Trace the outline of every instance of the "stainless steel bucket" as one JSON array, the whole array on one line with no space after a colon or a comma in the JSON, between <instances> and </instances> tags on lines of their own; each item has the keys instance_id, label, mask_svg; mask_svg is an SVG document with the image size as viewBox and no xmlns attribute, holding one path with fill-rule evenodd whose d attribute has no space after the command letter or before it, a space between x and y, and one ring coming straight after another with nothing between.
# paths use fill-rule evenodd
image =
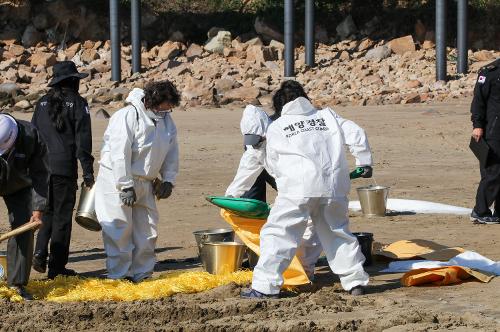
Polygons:
<instances>
[{"instance_id":1,"label":"stainless steel bucket","mask_svg":"<svg viewBox=\"0 0 500 332\"><path fill-rule=\"evenodd\" d=\"M80 196L77 212L75 217L75 221L82 227L88 230L93 231L101 231L101 227L97 219L95 208L95 185L89 190L87 186L82 186Z\"/></svg>"},{"instance_id":2,"label":"stainless steel bucket","mask_svg":"<svg viewBox=\"0 0 500 332\"><path fill-rule=\"evenodd\" d=\"M254 269L259 259L259 255L258 255L250 249L248 248L246 248L246 252L248 260L249 267L250 269Z\"/></svg>"},{"instance_id":3,"label":"stainless steel bucket","mask_svg":"<svg viewBox=\"0 0 500 332\"><path fill-rule=\"evenodd\" d=\"M197 243L199 256L201 257L202 248L205 243L210 242L233 242L235 234L233 230L225 228L218 229L212 229L197 231L193 232Z\"/></svg>"},{"instance_id":4,"label":"stainless steel bucket","mask_svg":"<svg viewBox=\"0 0 500 332\"><path fill-rule=\"evenodd\" d=\"M380 216L385 216L386 212L386 207L389 190L389 187L379 186L369 186L357 188L357 191L360 202L361 208L364 215L369 217Z\"/></svg>"},{"instance_id":5,"label":"stainless steel bucket","mask_svg":"<svg viewBox=\"0 0 500 332\"><path fill-rule=\"evenodd\" d=\"M209 242L204 244L201 255L204 268L209 273L218 275L230 273L237 271L241 266L245 253L246 246L242 244L234 242Z\"/></svg>"},{"instance_id":6,"label":"stainless steel bucket","mask_svg":"<svg viewBox=\"0 0 500 332\"><path fill-rule=\"evenodd\" d=\"M6 279L7 275L7 252L5 251L0 251L0 280Z\"/></svg>"}]
</instances>

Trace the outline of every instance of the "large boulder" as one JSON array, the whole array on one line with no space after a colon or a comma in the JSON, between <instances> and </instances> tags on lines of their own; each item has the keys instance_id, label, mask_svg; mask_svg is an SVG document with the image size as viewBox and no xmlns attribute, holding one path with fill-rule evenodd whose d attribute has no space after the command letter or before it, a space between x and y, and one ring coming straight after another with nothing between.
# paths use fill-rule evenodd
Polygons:
<instances>
[{"instance_id":1,"label":"large boulder","mask_svg":"<svg viewBox=\"0 0 500 332\"><path fill-rule=\"evenodd\" d=\"M200 45L193 43L188 48L186 52L186 57L190 58L191 59L197 57L201 57L203 53L203 49Z\"/></svg>"},{"instance_id":2,"label":"large boulder","mask_svg":"<svg viewBox=\"0 0 500 332\"><path fill-rule=\"evenodd\" d=\"M204 47L208 52L215 53L223 54L224 52L224 48L230 48L231 46L232 39L231 34L229 31L219 31L217 35L210 40Z\"/></svg>"},{"instance_id":3,"label":"large boulder","mask_svg":"<svg viewBox=\"0 0 500 332\"><path fill-rule=\"evenodd\" d=\"M492 52L486 50L482 50L473 53L473 57L478 61L491 61L495 59L495 57L492 53Z\"/></svg>"},{"instance_id":4,"label":"large boulder","mask_svg":"<svg viewBox=\"0 0 500 332\"><path fill-rule=\"evenodd\" d=\"M274 61L278 59L277 52L275 52L273 48L269 47L264 47L256 45L257 46L252 46L247 48L246 53L246 57L248 61L253 61L257 63L264 63L267 61Z\"/></svg>"},{"instance_id":5,"label":"large boulder","mask_svg":"<svg viewBox=\"0 0 500 332\"><path fill-rule=\"evenodd\" d=\"M97 51L93 49L84 49L80 57L83 62L87 64L92 62L95 60L99 59L100 57Z\"/></svg>"},{"instance_id":6,"label":"large boulder","mask_svg":"<svg viewBox=\"0 0 500 332\"><path fill-rule=\"evenodd\" d=\"M54 65L57 61L56 55L52 53L44 52L37 52L32 55L30 59L31 65L32 67L38 66L49 67Z\"/></svg>"},{"instance_id":7,"label":"large boulder","mask_svg":"<svg viewBox=\"0 0 500 332\"><path fill-rule=\"evenodd\" d=\"M354 34L358 31L357 27L351 15L348 15L336 28L337 35L341 38L339 39L345 39Z\"/></svg>"},{"instance_id":8,"label":"large boulder","mask_svg":"<svg viewBox=\"0 0 500 332\"><path fill-rule=\"evenodd\" d=\"M158 52L158 57L163 60L173 59L181 54L183 50L183 44L179 42L175 42L167 41L167 42L163 44L160 48Z\"/></svg>"},{"instance_id":9,"label":"large boulder","mask_svg":"<svg viewBox=\"0 0 500 332\"><path fill-rule=\"evenodd\" d=\"M260 94L260 90L258 88L254 87L244 87L244 86L239 88L233 89L225 93L224 97L224 101L225 103L229 103L234 101L238 101L253 102L258 98Z\"/></svg>"},{"instance_id":10,"label":"large boulder","mask_svg":"<svg viewBox=\"0 0 500 332\"><path fill-rule=\"evenodd\" d=\"M278 29L273 27L265 22L262 18L258 17L257 17L254 23L254 27L256 32L267 40L276 40L281 41L285 40L283 35Z\"/></svg>"},{"instance_id":11,"label":"large boulder","mask_svg":"<svg viewBox=\"0 0 500 332\"><path fill-rule=\"evenodd\" d=\"M407 35L409 36L406 36L394 39L389 42L388 45L394 53L402 55L403 54L407 52L412 52L416 50L414 41L412 35Z\"/></svg>"},{"instance_id":12,"label":"large boulder","mask_svg":"<svg viewBox=\"0 0 500 332\"><path fill-rule=\"evenodd\" d=\"M391 50L387 45L383 45L370 50L367 52L364 58L367 60L378 61L380 61L387 58L391 56L392 51Z\"/></svg>"}]
</instances>

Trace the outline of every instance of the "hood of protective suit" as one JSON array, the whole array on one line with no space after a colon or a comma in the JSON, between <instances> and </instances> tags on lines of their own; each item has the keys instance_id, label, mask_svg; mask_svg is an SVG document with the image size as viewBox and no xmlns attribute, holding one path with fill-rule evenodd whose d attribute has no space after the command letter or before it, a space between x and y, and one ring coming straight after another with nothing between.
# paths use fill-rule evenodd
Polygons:
<instances>
[{"instance_id":1,"label":"hood of protective suit","mask_svg":"<svg viewBox=\"0 0 500 332\"><path fill-rule=\"evenodd\" d=\"M243 115L240 124L241 131L243 135L257 135L263 137L265 137L268 127L271 121L269 117L265 111L261 108L252 105L248 105L243 112Z\"/></svg>"},{"instance_id":2,"label":"hood of protective suit","mask_svg":"<svg viewBox=\"0 0 500 332\"><path fill-rule=\"evenodd\" d=\"M139 110L143 111L145 114L146 110L145 106L143 102L143 98L145 97L145 94L143 90L138 88L134 88L129 94L126 99L126 102L133 105L134 106Z\"/></svg>"},{"instance_id":3,"label":"hood of protective suit","mask_svg":"<svg viewBox=\"0 0 500 332\"><path fill-rule=\"evenodd\" d=\"M307 115L317 110L315 108L308 99L303 97L300 97L286 104L285 105L282 110L281 115Z\"/></svg>"}]
</instances>

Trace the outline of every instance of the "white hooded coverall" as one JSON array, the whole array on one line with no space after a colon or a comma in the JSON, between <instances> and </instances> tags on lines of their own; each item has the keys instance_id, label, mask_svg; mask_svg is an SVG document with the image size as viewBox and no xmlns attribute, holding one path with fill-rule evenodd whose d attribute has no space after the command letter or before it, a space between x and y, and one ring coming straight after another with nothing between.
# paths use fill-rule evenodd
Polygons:
<instances>
[{"instance_id":1,"label":"white hooded coverall","mask_svg":"<svg viewBox=\"0 0 500 332\"><path fill-rule=\"evenodd\" d=\"M233 181L226 190L226 196L240 197L253 186L257 178L266 167L266 140L262 144L257 147L247 145L244 153L240 161L237 173ZM312 220L309 219L301 242L295 254L301 263L310 280L314 279L314 271L316 263L323 250L313 225ZM261 108L249 104L244 110L240 125L242 135L255 135L266 137L266 133L271 121L265 111ZM367 143L365 134L363 130L353 122L343 119L331 110L335 117L337 117L347 139L345 144L350 145L355 150L358 145ZM366 166L371 165L371 156L363 156L362 160L356 159L357 166Z\"/></svg>"},{"instance_id":2,"label":"white hooded coverall","mask_svg":"<svg viewBox=\"0 0 500 332\"><path fill-rule=\"evenodd\" d=\"M175 184L179 162L176 126L168 113L164 118L154 122L147 114L142 100L144 96L143 90L135 88L131 92L126 100L130 105L116 112L111 118L105 132L101 156L99 173L96 181L95 204L97 217L102 227L104 245L107 257L108 278L115 279L130 277L135 281L139 281L152 275L155 263L155 248L157 236L157 223L159 218L152 183L155 178L160 177L163 182L167 181ZM125 206L119 197L122 189L134 187L137 199L133 207Z\"/></svg>"},{"instance_id":3,"label":"white hooded coverall","mask_svg":"<svg viewBox=\"0 0 500 332\"><path fill-rule=\"evenodd\" d=\"M267 132L267 170L277 181L278 195L269 217L260 234L261 256L254 270L252 288L264 294L278 294L283 283L283 272L289 265L305 232L308 220L311 219L332 271L339 276L344 289L349 290L358 285L367 285L369 277L362 267L365 260L355 236L349 231L348 208L348 195L350 188L349 171L344 146L348 145L351 153L355 156L357 166L372 165L371 151L364 131L352 122L341 118L330 109L316 110L306 98L300 97L284 106L281 117L270 125Z\"/></svg>"}]
</instances>

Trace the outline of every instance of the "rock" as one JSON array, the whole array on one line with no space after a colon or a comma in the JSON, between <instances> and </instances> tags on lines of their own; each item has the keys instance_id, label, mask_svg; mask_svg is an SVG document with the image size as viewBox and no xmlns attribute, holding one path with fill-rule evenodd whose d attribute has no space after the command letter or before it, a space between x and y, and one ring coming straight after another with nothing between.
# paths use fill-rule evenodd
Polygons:
<instances>
[{"instance_id":1,"label":"rock","mask_svg":"<svg viewBox=\"0 0 500 332\"><path fill-rule=\"evenodd\" d=\"M95 118L98 119L109 119L110 117L109 113L105 110L102 108L95 113Z\"/></svg>"},{"instance_id":2,"label":"rock","mask_svg":"<svg viewBox=\"0 0 500 332\"><path fill-rule=\"evenodd\" d=\"M283 42L284 38L283 34L279 31L279 29L273 27L267 24L262 18L258 17L257 17L254 23L254 27L255 31L265 39L268 40L277 40Z\"/></svg>"},{"instance_id":3,"label":"rock","mask_svg":"<svg viewBox=\"0 0 500 332\"><path fill-rule=\"evenodd\" d=\"M42 12L33 17L32 22L34 26L37 30L44 30L48 28L49 28L49 19L46 13L42 11Z\"/></svg>"},{"instance_id":4,"label":"rock","mask_svg":"<svg viewBox=\"0 0 500 332\"><path fill-rule=\"evenodd\" d=\"M216 27L212 27L207 33L208 40L209 40L217 36L220 31L225 31L225 29L224 28Z\"/></svg>"},{"instance_id":5,"label":"rock","mask_svg":"<svg viewBox=\"0 0 500 332\"><path fill-rule=\"evenodd\" d=\"M429 40L425 40L422 45L422 49L433 49L435 47L435 43L434 42Z\"/></svg>"},{"instance_id":6,"label":"rock","mask_svg":"<svg viewBox=\"0 0 500 332\"><path fill-rule=\"evenodd\" d=\"M76 43L72 45L65 50L65 53L69 60L70 59L71 59L80 51L81 47L81 43Z\"/></svg>"},{"instance_id":7,"label":"rock","mask_svg":"<svg viewBox=\"0 0 500 332\"><path fill-rule=\"evenodd\" d=\"M100 57L97 51L93 49L84 49L82 53L80 58L81 60L82 61L87 64L92 62L95 60L99 59Z\"/></svg>"},{"instance_id":8,"label":"rock","mask_svg":"<svg viewBox=\"0 0 500 332\"><path fill-rule=\"evenodd\" d=\"M367 52L364 58L367 60L378 61L380 61L387 58L391 56L392 51L391 50L387 45L383 45L370 50Z\"/></svg>"},{"instance_id":9,"label":"rock","mask_svg":"<svg viewBox=\"0 0 500 332\"><path fill-rule=\"evenodd\" d=\"M403 84L403 87L407 89L414 89L422 86L421 82L418 80L411 80Z\"/></svg>"},{"instance_id":10,"label":"rock","mask_svg":"<svg viewBox=\"0 0 500 332\"><path fill-rule=\"evenodd\" d=\"M343 61L347 61L351 60L351 56L349 52L345 51L341 51L338 56L339 59Z\"/></svg>"},{"instance_id":11,"label":"rock","mask_svg":"<svg viewBox=\"0 0 500 332\"><path fill-rule=\"evenodd\" d=\"M197 98L207 94L208 90L208 89L205 88L203 81L194 79L190 79L187 83L182 92L182 95L184 99L189 100Z\"/></svg>"},{"instance_id":12,"label":"rock","mask_svg":"<svg viewBox=\"0 0 500 332\"><path fill-rule=\"evenodd\" d=\"M324 44L327 44L329 41L328 31L322 26L320 26L316 25L315 30L315 36L316 42Z\"/></svg>"},{"instance_id":13,"label":"rock","mask_svg":"<svg viewBox=\"0 0 500 332\"><path fill-rule=\"evenodd\" d=\"M278 60L283 60L284 56L284 52L285 48L284 44L278 41L274 40L272 40L269 45L269 47L273 48L278 57Z\"/></svg>"},{"instance_id":14,"label":"rock","mask_svg":"<svg viewBox=\"0 0 500 332\"><path fill-rule=\"evenodd\" d=\"M247 48L253 46L262 46L264 45L262 41L259 37L256 37L244 43L245 44Z\"/></svg>"},{"instance_id":15,"label":"rock","mask_svg":"<svg viewBox=\"0 0 500 332\"><path fill-rule=\"evenodd\" d=\"M422 44L426 39L426 34L427 30L425 26L420 19L417 19L417 21L414 28L415 33L415 37L416 41Z\"/></svg>"},{"instance_id":16,"label":"rock","mask_svg":"<svg viewBox=\"0 0 500 332\"><path fill-rule=\"evenodd\" d=\"M492 53L492 52L486 50L482 50L473 53L473 57L478 61L487 61L494 60L495 58L495 57Z\"/></svg>"},{"instance_id":17,"label":"rock","mask_svg":"<svg viewBox=\"0 0 500 332\"><path fill-rule=\"evenodd\" d=\"M279 65L276 62L272 61L266 61L264 64L266 68L267 68L273 71L280 71L281 69Z\"/></svg>"},{"instance_id":18,"label":"rock","mask_svg":"<svg viewBox=\"0 0 500 332\"><path fill-rule=\"evenodd\" d=\"M22 55L25 51L25 49L24 47L20 45L13 44L9 46L8 51L16 57L18 57Z\"/></svg>"},{"instance_id":19,"label":"rock","mask_svg":"<svg viewBox=\"0 0 500 332\"><path fill-rule=\"evenodd\" d=\"M32 66L38 66L49 67L54 65L57 61L56 55L52 53L43 52L39 52L33 54L30 59L31 65Z\"/></svg>"},{"instance_id":20,"label":"rock","mask_svg":"<svg viewBox=\"0 0 500 332\"><path fill-rule=\"evenodd\" d=\"M32 108L32 106L28 100L20 100L13 106L24 111L28 110L28 109Z\"/></svg>"},{"instance_id":21,"label":"rock","mask_svg":"<svg viewBox=\"0 0 500 332\"><path fill-rule=\"evenodd\" d=\"M388 45L394 53L402 55L403 54L407 52L412 52L416 50L412 35L408 35L408 36L398 38L391 40L388 44Z\"/></svg>"},{"instance_id":22,"label":"rock","mask_svg":"<svg viewBox=\"0 0 500 332\"><path fill-rule=\"evenodd\" d=\"M348 15L336 28L337 35L338 35L342 40L354 34L358 31L356 26L351 15Z\"/></svg>"},{"instance_id":23,"label":"rock","mask_svg":"<svg viewBox=\"0 0 500 332\"><path fill-rule=\"evenodd\" d=\"M357 47L357 51L360 52L366 51L374 46L375 42L373 41L369 38L364 38L359 44Z\"/></svg>"},{"instance_id":24,"label":"rock","mask_svg":"<svg viewBox=\"0 0 500 332\"><path fill-rule=\"evenodd\" d=\"M201 57L203 53L203 49L200 45L193 43L188 48L186 52L186 57L192 59L196 57Z\"/></svg>"},{"instance_id":25,"label":"rock","mask_svg":"<svg viewBox=\"0 0 500 332\"><path fill-rule=\"evenodd\" d=\"M224 96L224 101L226 102L239 101L243 101L250 102L254 101L259 97L260 93L259 89L254 87L241 87L228 91Z\"/></svg>"},{"instance_id":26,"label":"rock","mask_svg":"<svg viewBox=\"0 0 500 332\"><path fill-rule=\"evenodd\" d=\"M218 36L213 37L204 47L208 52L215 53L223 54L224 48L226 47L230 48L231 46L231 40L232 42L231 33L228 31L219 31L217 35Z\"/></svg>"},{"instance_id":27,"label":"rock","mask_svg":"<svg viewBox=\"0 0 500 332\"><path fill-rule=\"evenodd\" d=\"M185 63L180 64L180 65L175 67L170 70L170 74L174 77L179 77L184 74L190 72L190 68L189 64Z\"/></svg>"},{"instance_id":28,"label":"rock","mask_svg":"<svg viewBox=\"0 0 500 332\"><path fill-rule=\"evenodd\" d=\"M228 91L231 90L236 87L239 87L239 83L233 79L227 78L223 78L225 79L220 79L215 82L215 88L218 94L223 95Z\"/></svg>"},{"instance_id":29,"label":"rock","mask_svg":"<svg viewBox=\"0 0 500 332\"><path fill-rule=\"evenodd\" d=\"M22 36L22 42L23 46L27 48L30 47L34 46L43 40L43 35L32 25L28 25L25 30Z\"/></svg>"},{"instance_id":30,"label":"rock","mask_svg":"<svg viewBox=\"0 0 500 332\"><path fill-rule=\"evenodd\" d=\"M178 56L182 53L183 48L183 44L178 42L174 42L168 41L167 42L163 44L160 48L158 52L158 57L163 60L172 59Z\"/></svg>"},{"instance_id":31,"label":"rock","mask_svg":"<svg viewBox=\"0 0 500 332\"><path fill-rule=\"evenodd\" d=\"M253 61L259 63L264 63L267 61L274 61L278 59L277 55L273 50L271 47L253 46L252 46L247 49L246 53L246 57L248 61Z\"/></svg>"},{"instance_id":32,"label":"rock","mask_svg":"<svg viewBox=\"0 0 500 332\"><path fill-rule=\"evenodd\" d=\"M402 98L401 104L419 103L421 100L420 94L415 92L416 93L412 93L404 95Z\"/></svg>"},{"instance_id":33,"label":"rock","mask_svg":"<svg viewBox=\"0 0 500 332\"><path fill-rule=\"evenodd\" d=\"M434 43L435 41L435 32L431 30L429 31L427 31L425 35L425 41L430 41Z\"/></svg>"}]
</instances>

